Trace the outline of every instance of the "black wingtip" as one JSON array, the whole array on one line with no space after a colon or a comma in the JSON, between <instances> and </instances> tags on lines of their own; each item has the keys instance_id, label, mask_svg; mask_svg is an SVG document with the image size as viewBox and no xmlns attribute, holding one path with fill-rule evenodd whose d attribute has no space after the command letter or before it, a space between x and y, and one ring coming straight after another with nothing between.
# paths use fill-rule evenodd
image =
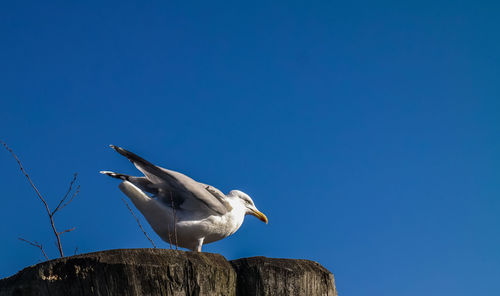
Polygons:
<instances>
[{"instance_id":1,"label":"black wingtip","mask_svg":"<svg viewBox=\"0 0 500 296\"><path fill-rule=\"evenodd\" d=\"M129 157L130 152L118 146L112 145L112 144L108 146L110 147L116 151L117 152L124 156Z\"/></svg>"},{"instance_id":2,"label":"black wingtip","mask_svg":"<svg viewBox=\"0 0 500 296\"><path fill-rule=\"evenodd\" d=\"M129 160L135 164L136 162L149 165L154 166L153 164L133 153L125 149L114 145L110 145L110 147L114 149L115 151L129 159Z\"/></svg>"},{"instance_id":3,"label":"black wingtip","mask_svg":"<svg viewBox=\"0 0 500 296\"><path fill-rule=\"evenodd\" d=\"M128 181L130 176L129 175L121 174L110 171L100 171L99 173L115 178L120 179L126 181Z\"/></svg>"}]
</instances>

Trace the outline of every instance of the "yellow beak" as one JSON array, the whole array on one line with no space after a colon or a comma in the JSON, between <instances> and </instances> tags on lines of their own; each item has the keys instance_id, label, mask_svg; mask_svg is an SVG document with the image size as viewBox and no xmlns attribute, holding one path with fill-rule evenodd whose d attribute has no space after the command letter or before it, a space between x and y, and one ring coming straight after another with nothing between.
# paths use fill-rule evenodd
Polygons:
<instances>
[{"instance_id":1,"label":"yellow beak","mask_svg":"<svg viewBox=\"0 0 500 296\"><path fill-rule=\"evenodd\" d=\"M257 210L252 210L252 215L253 215L263 222L266 222L264 223L268 224L268 219L265 214L264 214L261 212Z\"/></svg>"}]
</instances>

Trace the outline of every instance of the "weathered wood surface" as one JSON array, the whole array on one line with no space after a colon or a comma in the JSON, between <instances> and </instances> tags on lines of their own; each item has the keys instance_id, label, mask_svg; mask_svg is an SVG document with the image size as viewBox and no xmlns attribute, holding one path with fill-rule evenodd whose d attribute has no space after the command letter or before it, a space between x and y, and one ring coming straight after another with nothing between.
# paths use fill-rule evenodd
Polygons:
<instances>
[{"instance_id":1,"label":"weathered wood surface","mask_svg":"<svg viewBox=\"0 0 500 296\"><path fill-rule=\"evenodd\" d=\"M237 275L237 296L249 296L260 295L264 296L293 295L321 295L336 296L337 294L333 274L318 263L309 260L291 259L281 259L261 257L251 257L231 261Z\"/></svg>"},{"instance_id":2,"label":"weathered wood surface","mask_svg":"<svg viewBox=\"0 0 500 296\"><path fill-rule=\"evenodd\" d=\"M220 254L188 252L162 249L126 249L104 251L51 260L24 269L11 277L0 280L0 296L8 295L25 296L39 295L43 296L104 295L234 295L336 295L333 275L319 264L308 260L278 259L259 257L239 259L229 262Z\"/></svg>"}]
</instances>

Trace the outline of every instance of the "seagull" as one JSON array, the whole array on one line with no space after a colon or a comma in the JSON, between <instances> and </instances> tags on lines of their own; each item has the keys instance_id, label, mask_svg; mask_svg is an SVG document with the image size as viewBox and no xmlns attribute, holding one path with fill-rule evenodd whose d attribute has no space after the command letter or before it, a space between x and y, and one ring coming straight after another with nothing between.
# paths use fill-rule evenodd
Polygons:
<instances>
[{"instance_id":1,"label":"seagull","mask_svg":"<svg viewBox=\"0 0 500 296\"><path fill-rule=\"evenodd\" d=\"M153 229L165 242L194 251L201 252L202 245L220 240L234 234L242 225L245 215L253 215L267 224L268 220L266 216L258 210L250 196L240 190L232 190L226 195L213 186L198 182L181 173L156 166L133 153L117 146L109 145L115 151L129 159L144 176L139 177L116 173L111 171L100 171L100 173L122 180L118 187L133 203L137 209L141 212Z\"/></svg>"}]
</instances>

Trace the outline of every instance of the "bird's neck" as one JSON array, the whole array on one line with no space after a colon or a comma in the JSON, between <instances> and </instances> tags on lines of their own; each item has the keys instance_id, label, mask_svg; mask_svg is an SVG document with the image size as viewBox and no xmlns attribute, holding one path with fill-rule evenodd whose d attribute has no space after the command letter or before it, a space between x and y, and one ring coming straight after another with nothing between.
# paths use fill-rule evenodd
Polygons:
<instances>
[{"instance_id":1,"label":"bird's neck","mask_svg":"<svg viewBox=\"0 0 500 296\"><path fill-rule=\"evenodd\" d=\"M232 221L228 224L232 225L231 229L228 234L229 235L230 235L237 231L241 226L243 224L244 218L246 214L246 209L241 203L236 200L232 200L232 203L230 200L230 203L233 209L229 212L226 214L228 221Z\"/></svg>"}]
</instances>

